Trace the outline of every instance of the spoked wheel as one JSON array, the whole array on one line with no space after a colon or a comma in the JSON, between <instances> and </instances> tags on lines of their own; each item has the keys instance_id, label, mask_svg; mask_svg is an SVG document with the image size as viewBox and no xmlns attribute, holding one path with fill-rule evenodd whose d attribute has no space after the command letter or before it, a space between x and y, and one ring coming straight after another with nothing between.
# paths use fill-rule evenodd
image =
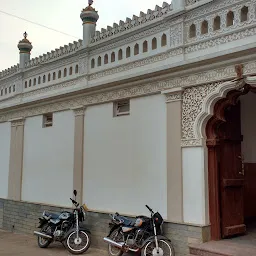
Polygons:
<instances>
[{"instance_id":1,"label":"spoked wheel","mask_svg":"<svg viewBox=\"0 0 256 256\"><path fill-rule=\"evenodd\" d=\"M110 244L108 244L108 254L111 256L119 256L123 255L123 251L121 249L114 246ZM116 242L124 242L124 239L123 234L118 231L118 229L115 230L111 233L110 238L111 239Z\"/></svg>"},{"instance_id":2,"label":"spoked wheel","mask_svg":"<svg viewBox=\"0 0 256 256\"><path fill-rule=\"evenodd\" d=\"M66 243L66 247L70 253L75 254L81 254L85 252L89 249L91 243L91 239L89 234L87 232L83 231L79 231L79 236L77 239L77 235L76 231L73 231L67 238Z\"/></svg>"},{"instance_id":3,"label":"spoked wheel","mask_svg":"<svg viewBox=\"0 0 256 256\"><path fill-rule=\"evenodd\" d=\"M141 256L175 256L175 254L173 246L169 241L165 240L159 240L158 243L159 247L159 251L158 252L155 243L155 241L151 241L147 243L144 247L141 252Z\"/></svg>"},{"instance_id":4,"label":"spoked wheel","mask_svg":"<svg viewBox=\"0 0 256 256\"><path fill-rule=\"evenodd\" d=\"M52 241L48 239L46 239L42 237L37 236L39 237L37 237L38 242L38 246L41 248L47 248L50 244ZM40 232L43 233L51 233L51 227L47 224L46 224L41 228Z\"/></svg>"}]
</instances>

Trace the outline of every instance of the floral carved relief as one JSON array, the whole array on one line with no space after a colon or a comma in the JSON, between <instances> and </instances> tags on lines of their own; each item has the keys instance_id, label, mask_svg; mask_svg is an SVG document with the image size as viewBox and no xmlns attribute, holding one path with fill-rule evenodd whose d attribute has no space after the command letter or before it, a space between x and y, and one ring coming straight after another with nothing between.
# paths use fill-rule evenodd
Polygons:
<instances>
[{"instance_id":1,"label":"floral carved relief","mask_svg":"<svg viewBox=\"0 0 256 256\"><path fill-rule=\"evenodd\" d=\"M221 82L214 82L216 83L212 83L200 86L188 88L184 91L183 95L182 116L182 136L183 146L187 145L196 145L200 142L200 138L196 138L194 128L195 120L202 110L203 104L204 99L211 93L215 91L221 84Z\"/></svg>"}]
</instances>

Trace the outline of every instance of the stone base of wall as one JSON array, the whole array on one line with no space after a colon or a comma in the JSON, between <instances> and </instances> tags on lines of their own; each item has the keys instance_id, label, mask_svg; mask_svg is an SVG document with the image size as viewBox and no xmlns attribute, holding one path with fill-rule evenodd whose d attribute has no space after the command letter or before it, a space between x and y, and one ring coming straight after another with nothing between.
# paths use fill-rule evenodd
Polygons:
<instances>
[{"instance_id":1,"label":"stone base of wall","mask_svg":"<svg viewBox=\"0 0 256 256\"><path fill-rule=\"evenodd\" d=\"M19 202L10 200L0 199L0 228L17 233L33 234L33 230L38 230L37 227L39 222L38 219L44 210L52 212L60 212L64 210L70 211L70 209L37 204L24 202ZM210 227L201 227L183 224L165 223L164 226L164 233L172 242L175 248L176 256L185 256L189 255L189 244L199 244L210 240ZM92 234L92 246L101 249L106 249L107 245L103 242L103 237L107 235L109 231L108 223L110 222L110 218L108 214L101 213L89 212L86 219L85 224L90 230Z\"/></svg>"},{"instance_id":2,"label":"stone base of wall","mask_svg":"<svg viewBox=\"0 0 256 256\"><path fill-rule=\"evenodd\" d=\"M3 201L2 203L0 198L0 229L4 228L3 227L3 205L4 207Z\"/></svg>"}]
</instances>

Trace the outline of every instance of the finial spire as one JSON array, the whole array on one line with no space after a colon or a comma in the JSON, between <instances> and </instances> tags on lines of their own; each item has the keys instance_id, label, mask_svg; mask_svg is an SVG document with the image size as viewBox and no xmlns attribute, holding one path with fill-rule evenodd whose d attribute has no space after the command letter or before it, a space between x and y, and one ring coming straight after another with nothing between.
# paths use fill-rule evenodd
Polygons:
<instances>
[{"instance_id":1,"label":"finial spire","mask_svg":"<svg viewBox=\"0 0 256 256\"><path fill-rule=\"evenodd\" d=\"M93 4L93 0L88 0L89 7L90 6Z\"/></svg>"},{"instance_id":2,"label":"finial spire","mask_svg":"<svg viewBox=\"0 0 256 256\"><path fill-rule=\"evenodd\" d=\"M27 37L27 32L25 30L25 33L23 35L26 40Z\"/></svg>"}]
</instances>

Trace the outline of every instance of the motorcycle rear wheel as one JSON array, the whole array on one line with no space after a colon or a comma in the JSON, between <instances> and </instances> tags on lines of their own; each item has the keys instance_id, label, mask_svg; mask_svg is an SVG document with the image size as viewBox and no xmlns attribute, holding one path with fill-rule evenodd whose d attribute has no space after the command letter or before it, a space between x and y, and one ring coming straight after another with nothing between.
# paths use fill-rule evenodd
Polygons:
<instances>
[{"instance_id":1,"label":"motorcycle rear wheel","mask_svg":"<svg viewBox=\"0 0 256 256\"><path fill-rule=\"evenodd\" d=\"M38 246L41 248L46 248L50 245L52 241L38 236L37 238ZM43 226L40 231L42 233L47 233L45 232L49 229L51 229L49 225L47 224L43 225Z\"/></svg>"},{"instance_id":2,"label":"motorcycle rear wheel","mask_svg":"<svg viewBox=\"0 0 256 256\"><path fill-rule=\"evenodd\" d=\"M114 246L110 244L108 244L108 252L109 256L121 256L123 255L123 251L121 249ZM119 231L120 230L116 229L111 233L110 238L111 239L116 242L120 242L120 240L124 241L124 237L123 236Z\"/></svg>"},{"instance_id":3,"label":"motorcycle rear wheel","mask_svg":"<svg viewBox=\"0 0 256 256\"><path fill-rule=\"evenodd\" d=\"M159 245L159 253L157 253L156 248L155 241L150 241L145 245L141 251L141 256L175 256L175 252L173 246L170 241L161 239L161 240L158 241Z\"/></svg>"}]
</instances>

